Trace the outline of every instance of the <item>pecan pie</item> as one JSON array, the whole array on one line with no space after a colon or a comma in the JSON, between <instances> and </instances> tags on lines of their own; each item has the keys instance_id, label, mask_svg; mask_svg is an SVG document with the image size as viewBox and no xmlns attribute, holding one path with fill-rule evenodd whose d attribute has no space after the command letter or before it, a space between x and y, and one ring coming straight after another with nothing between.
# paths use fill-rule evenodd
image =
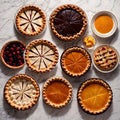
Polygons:
<instances>
[{"instance_id":1,"label":"pecan pie","mask_svg":"<svg viewBox=\"0 0 120 120\"><path fill-rule=\"evenodd\" d=\"M16 24L16 27L19 32L25 35L32 36L38 35L38 34L42 32L45 27L46 23L46 19L45 15L41 9L39 7L31 5L27 5L29 6L25 6L21 8L18 12L16 16L16 22L15 20Z\"/></svg>"},{"instance_id":2,"label":"pecan pie","mask_svg":"<svg viewBox=\"0 0 120 120\"><path fill-rule=\"evenodd\" d=\"M28 76L24 74L20 74L16 75L10 78L7 82L4 88L4 96L7 101L10 105L16 109L21 110L25 110L30 108L37 103L40 93L39 87L35 80Z\"/></svg>"},{"instance_id":3,"label":"pecan pie","mask_svg":"<svg viewBox=\"0 0 120 120\"><path fill-rule=\"evenodd\" d=\"M58 61L58 52L55 46L50 42L46 40L35 40L28 44L27 48L26 46L25 58L26 62L28 66L28 67L37 72L44 72L49 71L53 68L54 68L56 64Z\"/></svg>"},{"instance_id":4,"label":"pecan pie","mask_svg":"<svg viewBox=\"0 0 120 120\"><path fill-rule=\"evenodd\" d=\"M78 47L71 47L73 48L68 48L68 49L64 51L61 57L61 66L64 71L69 75L74 77L75 76L80 76L86 73L89 69L91 65L91 58L89 54L84 48Z\"/></svg>"},{"instance_id":5,"label":"pecan pie","mask_svg":"<svg viewBox=\"0 0 120 120\"><path fill-rule=\"evenodd\" d=\"M53 32L58 38L64 40L68 41L77 39L78 38L83 34L86 29L87 25L87 20L85 12L80 8L78 6L70 4L65 4L67 5L63 5L59 7L54 10L50 17L50 25Z\"/></svg>"},{"instance_id":6,"label":"pecan pie","mask_svg":"<svg viewBox=\"0 0 120 120\"><path fill-rule=\"evenodd\" d=\"M69 103L71 99L72 95L72 87L70 83L65 79L60 77L54 77L46 81L43 87L43 98L46 103L47 104L55 108L59 108L63 107Z\"/></svg>"},{"instance_id":7,"label":"pecan pie","mask_svg":"<svg viewBox=\"0 0 120 120\"><path fill-rule=\"evenodd\" d=\"M99 46L98 49L97 47L93 54L93 61L95 65L96 68L100 70L105 72L106 71L107 72L112 70L116 68L118 64L118 54L116 50L112 47L108 45L101 45L103 46Z\"/></svg>"},{"instance_id":8,"label":"pecan pie","mask_svg":"<svg viewBox=\"0 0 120 120\"><path fill-rule=\"evenodd\" d=\"M89 78L91 79L87 80L83 83L82 84L78 90L77 99L78 97L78 102L83 110L86 112L90 113L91 114L97 114L102 113L109 108L110 105L112 101L112 91L110 87L107 83L102 80L98 78Z\"/></svg>"}]
</instances>

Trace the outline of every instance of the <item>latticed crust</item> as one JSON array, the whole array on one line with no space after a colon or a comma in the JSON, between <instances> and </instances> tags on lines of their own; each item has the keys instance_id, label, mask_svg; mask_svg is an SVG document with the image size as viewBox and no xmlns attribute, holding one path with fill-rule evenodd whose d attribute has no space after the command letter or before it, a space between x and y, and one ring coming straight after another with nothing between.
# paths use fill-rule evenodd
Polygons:
<instances>
[{"instance_id":1,"label":"latticed crust","mask_svg":"<svg viewBox=\"0 0 120 120\"><path fill-rule=\"evenodd\" d=\"M41 38L41 40L37 39L38 40L35 40L28 44L28 46L26 48L25 57L26 63L30 69L36 72L41 72L41 73L49 71L53 69L56 65L58 61L59 56L58 51L56 48L57 47L50 42L46 40L42 40ZM46 68L42 69L37 69L32 65L30 64L29 57L28 55L30 50L31 50L32 46L33 47L37 45L44 45L48 46L52 51L53 49L54 55L54 61L51 62L51 65Z\"/></svg>"},{"instance_id":2,"label":"latticed crust","mask_svg":"<svg viewBox=\"0 0 120 120\"><path fill-rule=\"evenodd\" d=\"M111 104L113 96L113 94L111 88L106 82L99 78L91 78L87 80L81 84L78 90L77 95L77 99L79 104L84 111L90 114L99 114L104 112L108 109ZM101 109L96 111L90 110L84 106L81 96L81 94L84 88L90 84L91 84L94 83L100 84L106 88L109 92L108 95L109 93L109 98L106 105L104 105L106 106Z\"/></svg>"},{"instance_id":3,"label":"latticed crust","mask_svg":"<svg viewBox=\"0 0 120 120\"><path fill-rule=\"evenodd\" d=\"M90 68L91 66L91 57L89 53L83 48L79 47L73 47L69 48L63 52L62 56L61 57L61 66L64 72L73 77L76 77L84 75ZM72 52L78 52L83 54L83 55L87 57L87 67L84 69L85 70L79 73L74 73L68 70L64 64L65 57L70 53Z\"/></svg>"},{"instance_id":4,"label":"latticed crust","mask_svg":"<svg viewBox=\"0 0 120 120\"><path fill-rule=\"evenodd\" d=\"M43 87L42 94L43 94L43 98L46 104L50 105L52 107L56 108L60 108L65 106L71 101L72 95L73 90L71 84L65 79L61 77L53 77L49 79L45 82L45 83ZM63 103L57 104L54 103L48 99L46 94L46 90L49 85L55 81L58 81L64 83L69 89L69 94L67 98ZM63 91L64 93L64 90Z\"/></svg>"},{"instance_id":5,"label":"latticed crust","mask_svg":"<svg viewBox=\"0 0 120 120\"><path fill-rule=\"evenodd\" d=\"M18 12L16 16L15 23L15 25L18 31L24 35L31 36L35 36L42 32L44 29L46 25L46 17L44 13L41 9L42 8L37 7L39 6L32 5L29 5L22 7ZM22 30L20 25L19 24L19 20L20 22L19 18L21 14L25 11L27 11L28 10L36 10L38 12L40 12L38 13L42 16L40 16L42 19L42 26L40 26L38 30L30 33L28 33Z\"/></svg>"},{"instance_id":6,"label":"latticed crust","mask_svg":"<svg viewBox=\"0 0 120 120\"><path fill-rule=\"evenodd\" d=\"M9 68L13 69L17 69L21 68L26 64L22 63L24 64L17 66L12 66L6 63L3 57L4 49L5 51L6 46L13 42L17 42L20 43L25 47L26 46L23 42L16 40L12 41L10 41L6 43L5 44L2 48L1 50L0 57L1 55L1 59L3 63L3 64Z\"/></svg>"},{"instance_id":7,"label":"latticed crust","mask_svg":"<svg viewBox=\"0 0 120 120\"><path fill-rule=\"evenodd\" d=\"M60 6L53 11L50 17L50 25L53 32L58 38L62 40L69 41L74 40L80 37L85 31L87 27L87 18L85 12L79 7L75 5L71 4L67 4ZM83 24L83 25L80 31L76 34L72 36L63 36L63 35L58 33L55 28L54 25L54 23L53 22L58 12L65 9L69 9L69 8L74 10L80 13L81 16L82 14Z\"/></svg>"},{"instance_id":8,"label":"latticed crust","mask_svg":"<svg viewBox=\"0 0 120 120\"><path fill-rule=\"evenodd\" d=\"M17 75L16 75L10 78L5 85L4 90L4 96L6 100L9 104L9 105L18 110L25 110L30 108L34 106L37 102L39 98L40 94L40 90L38 85L36 81L27 75L23 74L19 74ZM31 83L34 87L35 89L34 98L30 98L33 99L30 103L26 104L24 104L20 105L19 103L15 103L14 100L14 98L12 98L10 90L10 88L15 81L19 80L20 78L21 80L24 79L27 81L31 82Z\"/></svg>"}]
</instances>

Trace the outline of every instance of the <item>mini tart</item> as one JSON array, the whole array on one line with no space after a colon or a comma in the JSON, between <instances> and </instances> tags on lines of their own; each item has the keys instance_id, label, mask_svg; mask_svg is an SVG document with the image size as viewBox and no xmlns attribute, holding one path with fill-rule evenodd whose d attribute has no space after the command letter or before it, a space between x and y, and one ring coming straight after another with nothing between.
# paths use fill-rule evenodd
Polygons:
<instances>
[{"instance_id":1,"label":"mini tart","mask_svg":"<svg viewBox=\"0 0 120 120\"><path fill-rule=\"evenodd\" d=\"M78 102L83 110L88 113L93 114L97 114L102 113L109 108L110 105L112 101L112 91L110 87L107 83L102 80L98 78L92 78L88 80L87 80L83 83L82 84L78 90L77 96Z\"/></svg>"},{"instance_id":2,"label":"mini tart","mask_svg":"<svg viewBox=\"0 0 120 120\"><path fill-rule=\"evenodd\" d=\"M42 32L45 27L46 23L46 17L44 13L39 7L31 5L27 5L29 6L25 6L21 8L18 12L16 16L16 18L15 22L17 30L24 35L30 36L34 36L37 35Z\"/></svg>"},{"instance_id":3,"label":"mini tart","mask_svg":"<svg viewBox=\"0 0 120 120\"><path fill-rule=\"evenodd\" d=\"M23 54L25 50L26 45L22 42L18 40L13 40L15 41L9 41L5 43L1 50L1 54L0 54L2 62L3 62L3 64L9 68L16 69L18 69L24 66L25 62L24 64L24 59Z\"/></svg>"},{"instance_id":4,"label":"mini tart","mask_svg":"<svg viewBox=\"0 0 120 120\"><path fill-rule=\"evenodd\" d=\"M98 47L97 47L93 54L93 60L95 67L101 71L106 72L111 71L117 67L119 59L118 61L118 54L116 50L112 47L108 45L103 45Z\"/></svg>"},{"instance_id":5,"label":"mini tart","mask_svg":"<svg viewBox=\"0 0 120 120\"><path fill-rule=\"evenodd\" d=\"M39 87L35 80L28 76L24 74L19 74L17 75L16 75L10 78L7 82L4 88L4 96L7 101L10 105L11 106L16 109L21 110L25 110L30 108L37 103L40 93Z\"/></svg>"},{"instance_id":6,"label":"mini tart","mask_svg":"<svg viewBox=\"0 0 120 120\"><path fill-rule=\"evenodd\" d=\"M43 87L43 98L46 104L47 104L55 108L60 108L65 106L70 102L72 95L72 87L70 83L65 79L60 77L54 77L46 81Z\"/></svg>"},{"instance_id":7,"label":"mini tart","mask_svg":"<svg viewBox=\"0 0 120 120\"><path fill-rule=\"evenodd\" d=\"M30 68L34 71L39 72L44 72L49 71L54 68L58 61L58 52L55 46L50 42L46 40L35 40L30 43L28 45L26 49L25 55L25 59L28 66Z\"/></svg>"},{"instance_id":8,"label":"mini tart","mask_svg":"<svg viewBox=\"0 0 120 120\"><path fill-rule=\"evenodd\" d=\"M91 65L91 58L89 54L84 48L78 47L71 47L73 48L68 48L68 49L64 51L61 57L61 66L64 72L71 76L75 77L80 76L86 73L89 69Z\"/></svg>"},{"instance_id":9,"label":"mini tart","mask_svg":"<svg viewBox=\"0 0 120 120\"><path fill-rule=\"evenodd\" d=\"M85 32L87 25L87 18L85 13L82 9L77 6L71 4L68 4L60 6L53 11L50 17L50 25L53 32L59 39L67 41L74 40L78 38Z\"/></svg>"}]
</instances>

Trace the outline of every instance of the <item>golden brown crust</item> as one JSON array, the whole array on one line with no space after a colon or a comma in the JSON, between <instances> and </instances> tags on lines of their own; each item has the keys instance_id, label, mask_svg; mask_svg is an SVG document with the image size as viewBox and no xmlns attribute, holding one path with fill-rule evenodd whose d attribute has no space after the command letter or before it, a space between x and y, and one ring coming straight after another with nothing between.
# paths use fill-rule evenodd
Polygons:
<instances>
[{"instance_id":1,"label":"golden brown crust","mask_svg":"<svg viewBox=\"0 0 120 120\"><path fill-rule=\"evenodd\" d=\"M31 36L36 36L37 35L43 31L46 25L46 17L44 13L41 9L42 8L37 7L39 6L32 5L29 5L22 7L18 12L16 16L15 23L15 25L18 31L24 35ZM40 14L42 19L42 23L43 25L39 27L40 28L36 31L29 33L22 30L20 25L19 24L19 18L21 14L25 11L27 10L34 10L38 12L40 13L38 14Z\"/></svg>"},{"instance_id":2,"label":"golden brown crust","mask_svg":"<svg viewBox=\"0 0 120 120\"><path fill-rule=\"evenodd\" d=\"M28 109L32 107L36 104L38 100L40 95L40 91L39 86L35 80L27 75L23 74L20 74L16 75L10 78L5 85L4 90L4 96L6 100L10 105L11 106L16 109L19 110L24 110ZM32 96L31 100L32 99L34 100L32 100L27 104L23 103L25 104L20 104L15 102L15 101L13 100L17 98L13 98L12 95L13 94L11 90L10 92L10 88L12 87L13 83L14 83L18 80L20 79L21 80L26 79L24 80L28 81L33 85L35 90L34 95L34 99Z\"/></svg>"},{"instance_id":3,"label":"golden brown crust","mask_svg":"<svg viewBox=\"0 0 120 120\"><path fill-rule=\"evenodd\" d=\"M17 69L22 68L25 64L25 63L21 65L17 66L12 66L6 63L3 57L3 54L5 49L7 45L13 42L16 42L21 43L25 48L26 46L22 41L14 40L15 41L10 41L5 44L4 45L1 50L0 56L3 63L3 64L9 68L13 69Z\"/></svg>"},{"instance_id":4,"label":"golden brown crust","mask_svg":"<svg viewBox=\"0 0 120 120\"><path fill-rule=\"evenodd\" d=\"M75 5L71 4L67 4L60 6L53 11L50 17L50 25L53 32L58 38L62 40L69 41L74 40L80 37L85 31L87 27L87 17L84 11L79 7ZM62 9L67 9L68 8L72 9L78 12L82 15L83 22L83 26L80 31L76 34L72 36L67 37L69 36L63 36L63 35L58 33L55 28L54 25L53 20L54 22L55 17L59 11L64 10Z\"/></svg>"},{"instance_id":5,"label":"golden brown crust","mask_svg":"<svg viewBox=\"0 0 120 120\"><path fill-rule=\"evenodd\" d=\"M82 83L82 84L79 88L77 94L77 99L79 104L84 111L91 114L98 114L102 113L108 109L111 104L113 96L112 90L111 89L109 85L107 84L109 83L107 83L101 79L99 78L91 78L89 79ZM104 107L100 109L95 111L96 110L92 111L94 110L90 110L84 106L84 104L82 100L81 94L84 88L93 83L96 83L101 85L105 87L109 92L108 95L109 93L109 97L107 103Z\"/></svg>"},{"instance_id":6,"label":"golden brown crust","mask_svg":"<svg viewBox=\"0 0 120 120\"><path fill-rule=\"evenodd\" d=\"M64 71L66 71L64 72L71 76L73 77L82 76L83 75L90 69L91 65L91 59L90 55L84 48L78 47L72 47L70 48L69 48L63 52L63 53L61 57L61 66L63 70ZM87 59L87 66L83 71L78 73L74 73L68 70L65 65L64 60L65 62L65 57L70 53L72 52L78 52L83 54Z\"/></svg>"},{"instance_id":7,"label":"golden brown crust","mask_svg":"<svg viewBox=\"0 0 120 120\"><path fill-rule=\"evenodd\" d=\"M31 69L36 72L41 72L41 73L49 71L53 69L56 65L58 61L59 56L58 51L56 48L57 47L50 42L46 40L38 39L39 40L35 40L28 44L28 46L26 48L25 57L26 63L30 69ZM32 65L31 64L29 61L29 57L28 54L32 47L37 45L45 45L51 49L54 53L54 61L51 62L51 65L46 68L42 69L37 69Z\"/></svg>"},{"instance_id":8,"label":"golden brown crust","mask_svg":"<svg viewBox=\"0 0 120 120\"><path fill-rule=\"evenodd\" d=\"M43 86L43 88L42 92L43 98L46 104L50 105L52 107L56 108L60 108L66 106L71 100L72 96L72 92L73 92L71 84L65 79L61 77L54 77L49 79L48 79ZM63 83L67 86L69 90L69 94L67 98L63 103L57 104L51 101L47 98L46 91L47 87L52 83L57 81L62 82Z\"/></svg>"}]
</instances>

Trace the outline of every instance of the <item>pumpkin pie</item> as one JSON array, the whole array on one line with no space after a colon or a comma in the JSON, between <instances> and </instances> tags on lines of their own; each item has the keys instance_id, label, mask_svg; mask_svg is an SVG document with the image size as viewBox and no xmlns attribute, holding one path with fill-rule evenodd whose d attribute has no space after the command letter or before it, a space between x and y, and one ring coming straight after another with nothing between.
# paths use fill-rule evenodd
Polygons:
<instances>
[{"instance_id":1,"label":"pumpkin pie","mask_svg":"<svg viewBox=\"0 0 120 120\"><path fill-rule=\"evenodd\" d=\"M107 83L102 80L98 78L92 78L88 80L87 80L83 83L82 84L78 90L77 96L78 102L83 110L88 113L93 114L98 114L103 112L108 109L112 101L112 91L110 87Z\"/></svg>"},{"instance_id":2,"label":"pumpkin pie","mask_svg":"<svg viewBox=\"0 0 120 120\"><path fill-rule=\"evenodd\" d=\"M86 73L89 69L91 65L91 58L89 54L84 48L78 47L71 47L73 48L68 48L68 49L64 51L61 57L61 66L63 70L63 71L69 75L74 77L75 76L80 76Z\"/></svg>"},{"instance_id":3,"label":"pumpkin pie","mask_svg":"<svg viewBox=\"0 0 120 120\"><path fill-rule=\"evenodd\" d=\"M103 45L98 47L97 47L93 54L93 61L95 66L99 71L108 72L113 71L118 65L118 54L116 50L114 50L116 49L108 45Z\"/></svg>"},{"instance_id":4,"label":"pumpkin pie","mask_svg":"<svg viewBox=\"0 0 120 120\"><path fill-rule=\"evenodd\" d=\"M50 17L50 23L51 29L53 32L59 39L67 41L74 40L78 38L85 32L87 25L87 18L85 12L79 7L75 5L71 4L68 4L60 6L53 11Z\"/></svg>"},{"instance_id":5,"label":"pumpkin pie","mask_svg":"<svg viewBox=\"0 0 120 120\"><path fill-rule=\"evenodd\" d=\"M2 48L1 53L1 59L4 65L8 67L9 68L16 69L20 68L24 66L24 59L23 54L25 50L25 44L23 42L16 40L12 40L14 41L10 41L6 42Z\"/></svg>"},{"instance_id":6,"label":"pumpkin pie","mask_svg":"<svg viewBox=\"0 0 120 120\"><path fill-rule=\"evenodd\" d=\"M37 103L40 93L39 87L35 80L28 76L28 75L23 74L20 74L16 75L10 78L7 82L4 88L4 96L7 101L10 105L11 106L16 109L19 110L25 110L30 108Z\"/></svg>"},{"instance_id":7,"label":"pumpkin pie","mask_svg":"<svg viewBox=\"0 0 120 120\"><path fill-rule=\"evenodd\" d=\"M31 68L33 71L40 72L44 72L49 71L53 68L54 68L58 61L58 50L57 50L55 45L54 45L50 42L46 40L41 40L37 39L39 40L35 40L31 42L30 42L26 48L25 57L26 63L30 69Z\"/></svg>"},{"instance_id":8,"label":"pumpkin pie","mask_svg":"<svg viewBox=\"0 0 120 120\"><path fill-rule=\"evenodd\" d=\"M44 13L41 9L41 8L38 7L33 5L27 5L29 6L25 6L21 8L18 12L16 16L16 18L15 22L17 30L24 35L30 36L34 36L37 35L42 32L45 27L46 23L46 17Z\"/></svg>"},{"instance_id":9,"label":"pumpkin pie","mask_svg":"<svg viewBox=\"0 0 120 120\"><path fill-rule=\"evenodd\" d=\"M43 87L43 98L46 104L47 104L55 108L59 108L63 107L69 103L71 99L72 95L72 87L70 83L65 79L60 77L54 77L46 81Z\"/></svg>"}]
</instances>

